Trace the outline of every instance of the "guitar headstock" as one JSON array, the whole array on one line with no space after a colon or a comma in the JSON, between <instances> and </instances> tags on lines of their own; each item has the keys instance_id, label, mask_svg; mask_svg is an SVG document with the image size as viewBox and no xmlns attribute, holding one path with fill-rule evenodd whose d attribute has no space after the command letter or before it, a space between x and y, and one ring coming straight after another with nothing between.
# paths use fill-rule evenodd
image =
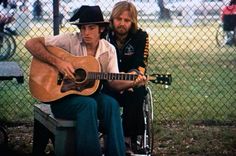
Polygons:
<instances>
[{"instance_id":1,"label":"guitar headstock","mask_svg":"<svg viewBox=\"0 0 236 156\"><path fill-rule=\"evenodd\" d=\"M171 85L172 79L171 74L153 74L149 75L148 79L153 83L167 85Z\"/></svg>"}]
</instances>

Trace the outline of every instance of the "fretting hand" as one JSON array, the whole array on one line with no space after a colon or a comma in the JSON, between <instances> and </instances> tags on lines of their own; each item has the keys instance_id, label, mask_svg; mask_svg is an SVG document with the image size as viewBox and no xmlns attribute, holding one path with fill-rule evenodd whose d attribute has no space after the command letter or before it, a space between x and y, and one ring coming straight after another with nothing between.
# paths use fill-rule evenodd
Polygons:
<instances>
[{"instance_id":1,"label":"fretting hand","mask_svg":"<svg viewBox=\"0 0 236 156\"><path fill-rule=\"evenodd\" d=\"M133 81L133 87L138 87L146 85L147 81L147 77L145 75L141 74L139 74L137 78Z\"/></svg>"}]
</instances>

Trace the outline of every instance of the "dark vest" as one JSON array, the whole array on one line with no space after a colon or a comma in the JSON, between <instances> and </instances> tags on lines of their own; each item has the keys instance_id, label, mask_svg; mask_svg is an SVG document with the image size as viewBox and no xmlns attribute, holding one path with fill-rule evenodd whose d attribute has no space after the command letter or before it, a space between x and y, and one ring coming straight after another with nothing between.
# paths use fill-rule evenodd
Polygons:
<instances>
[{"instance_id":1,"label":"dark vest","mask_svg":"<svg viewBox=\"0 0 236 156\"><path fill-rule=\"evenodd\" d=\"M117 56L119 69L121 72L127 72L131 69L136 69L140 66L144 68L146 67L147 60L145 59L146 57L144 53L145 48L148 41L147 40L148 34L140 29L135 33L129 33L129 34L126 39L125 43L122 49L119 49L116 43L116 39L114 34L113 32L109 32L108 36L109 38L109 42L115 46L117 52Z\"/></svg>"}]
</instances>

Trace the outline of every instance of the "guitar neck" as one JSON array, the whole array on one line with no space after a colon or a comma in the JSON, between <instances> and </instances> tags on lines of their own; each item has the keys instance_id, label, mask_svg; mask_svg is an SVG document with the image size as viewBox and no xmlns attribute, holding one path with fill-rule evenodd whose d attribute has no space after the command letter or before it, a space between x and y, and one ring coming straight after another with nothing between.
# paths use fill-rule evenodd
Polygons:
<instances>
[{"instance_id":1,"label":"guitar neck","mask_svg":"<svg viewBox=\"0 0 236 156\"><path fill-rule=\"evenodd\" d=\"M88 72L80 68L75 70L76 81L79 82L81 82L85 80L85 79L90 80L127 80L134 81L138 76L138 74L119 73L112 73L96 72L98 71L92 72ZM149 82L150 81L157 84L161 84L170 85L171 83L171 75L169 74L154 74L147 76Z\"/></svg>"},{"instance_id":2,"label":"guitar neck","mask_svg":"<svg viewBox=\"0 0 236 156\"><path fill-rule=\"evenodd\" d=\"M136 79L138 75L134 74L120 73L109 73L93 72L88 72L88 76L87 79L96 80L130 80L132 81Z\"/></svg>"},{"instance_id":3,"label":"guitar neck","mask_svg":"<svg viewBox=\"0 0 236 156\"><path fill-rule=\"evenodd\" d=\"M138 76L137 74L119 73L111 73L93 72L88 72L87 75L87 79L94 80L127 80L134 81ZM170 85L172 81L171 74L154 74L147 76L149 82L150 80L152 83L159 84Z\"/></svg>"}]
</instances>

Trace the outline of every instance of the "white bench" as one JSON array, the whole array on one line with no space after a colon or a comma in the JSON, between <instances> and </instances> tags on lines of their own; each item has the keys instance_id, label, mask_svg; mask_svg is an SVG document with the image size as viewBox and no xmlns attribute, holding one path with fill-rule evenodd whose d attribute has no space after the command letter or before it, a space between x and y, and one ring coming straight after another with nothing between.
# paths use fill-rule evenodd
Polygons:
<instances>
[{"instance_id":1,"label":"white bench","mask_svg":"<svg viewBox=\"0 0 236 156\"><path fill-rule=\"evenodd\" d=\"M22 70L18 64L18 63L11 61L4 61L0 62L0 80L13 80L14 77L16 79L18 83L23 83L24 81L23 71Z\"/></svg>"}]
</instances>

